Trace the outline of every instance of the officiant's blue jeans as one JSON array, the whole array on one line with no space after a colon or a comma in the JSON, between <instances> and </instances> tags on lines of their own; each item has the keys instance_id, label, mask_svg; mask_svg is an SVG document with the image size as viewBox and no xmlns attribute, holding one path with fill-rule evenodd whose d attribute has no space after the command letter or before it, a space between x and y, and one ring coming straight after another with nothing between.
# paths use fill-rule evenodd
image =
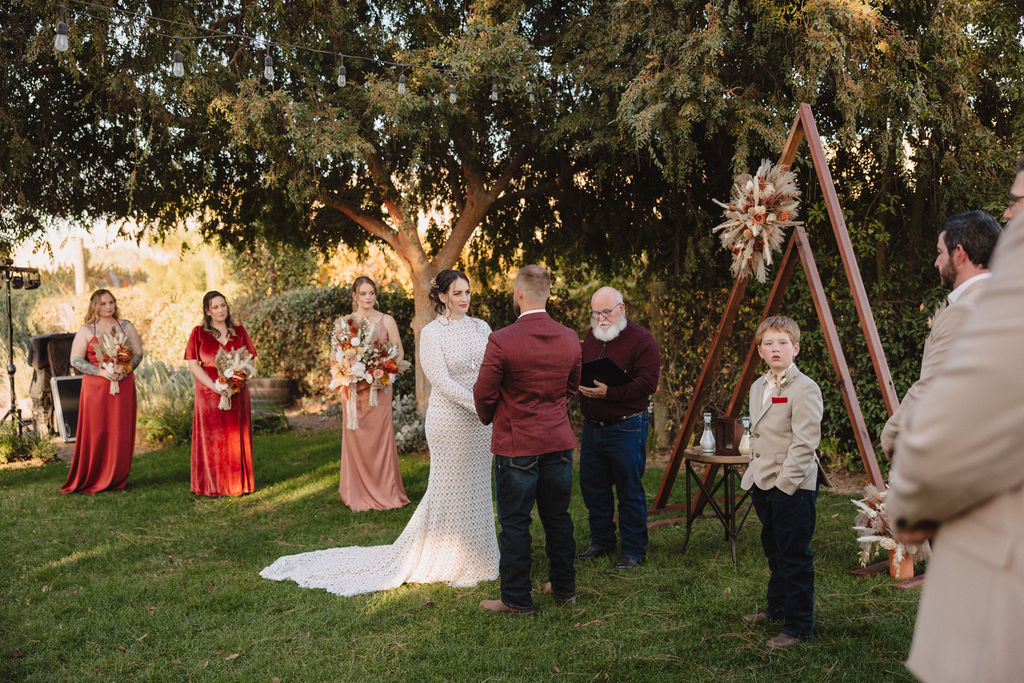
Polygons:
<instances>
[{"instance_id":1,"label":"officiant's blue jeans","mask_svg":"<svg viewBox=\"0 0 1024 683\"><path fill-rule=\"evenodd\" d=\"M495 473L497 512L501 529L498 537L500 553L499 568L502 600L507 606L522 610L533 610L530 575L532 539L530 529L535 502L546 535L545 548L549 563L549 579L555 594L562 597L575 596L575 584L573 523L568 511L572 482L572 449L535 456L509 457L495 455Z\"/></svg>"},{"instance_id":2,"label":"officiant's blue jeans","mask_svg":"<svg viewBox=\"0 0 1024 683\"><path fill-rule=\"evenodd\" d=\"M762 524L761 542L770 570L765 611L771 618L782 619L782 632L803 639L810 639L813 634L813 607L814 577L813 556L810 546L815 527L817 491L799 489L791 496L776 488L762 490L755 485L751 489L751 497L756 513Z\"/></svg>"},{"instance_id":3,"label":"officiant's blue jeans","mask_svg":"<svg viewBox=\"0 0 1024 683\"><path fill-rule=\"evenodd\" d=\"M592 546L611 551L616 547L613 486L618 498L619 531L621 538L621 554L642 562L647 551L648 541L646 497L642 482L646 464L649 414L645 413L603 428L584 419L580 452L580 488L588 512Z\"/></svg>"}]
</instances>

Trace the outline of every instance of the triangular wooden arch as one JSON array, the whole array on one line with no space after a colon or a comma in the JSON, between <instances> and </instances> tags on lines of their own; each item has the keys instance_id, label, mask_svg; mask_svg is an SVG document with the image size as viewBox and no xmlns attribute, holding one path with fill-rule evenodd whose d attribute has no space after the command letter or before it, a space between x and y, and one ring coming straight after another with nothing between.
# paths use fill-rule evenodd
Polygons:
<instances>
[{"instance_id":1,"label":"triangular wooden arch","mask_svg":"<svg viewBox=\"0 0 1024 683\"><path fill-rule=\"evenodd\" d=\"M899 403L873 317L810 105L801 103L778 165L791 166L801 142L806 138L817 179L825 200L827 211L837 242L860 322L887 410L890 416ZM885 486L850 374L804 226L797 226L792 233L778 270L761 319L776 314L799 257L810 286L810 290L846 408L852 423L858 448L869 479L881 491ZM671 459L650 512L656 513L682 508L681 504L668 506L668 498L682 462L684 449L688 446L711 379L718 366L748 282L748 278L739 278L734 284L675 442ZM740 377L727 410L727 417L738 417L757 368L756 345L751 341ZM704 474L705 482L713 481L718 467L710 464ZM693 514L699 514L705 502L699 494L693 504Z\"/></svg>"}]
</instances>

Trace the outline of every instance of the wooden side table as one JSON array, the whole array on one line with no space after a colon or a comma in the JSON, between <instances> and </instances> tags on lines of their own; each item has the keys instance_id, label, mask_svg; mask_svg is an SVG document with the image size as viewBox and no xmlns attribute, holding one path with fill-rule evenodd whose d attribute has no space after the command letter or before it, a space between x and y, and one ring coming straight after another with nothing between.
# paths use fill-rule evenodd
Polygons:
<instances>
[{"instance_id":1,"label":"wooden side table","mask_svg":"<svg viewBox=\"0 0 1024 683\"><path fill-rule=\"evenodd\" d=\"M752 505L748 505L737 522L739 511L749 496L749 491L745 491L740 487L743 471L750 461L748 456L705 455L698 446L684 449L686 501L686 533L681 553L685 553L690 536L692 523L697 516L691 502L691 491L690 480L694 481L705 499L723 525L726 539L730 541L734 566L737 566L736 539L746 520ZM717 466L722 472L722 476L710 483L710 489L706 487L701 477L694 468L694 463ZM719 490L723 490L722 503L720 506L714 496Z\"/></svg>"}]
</instances>

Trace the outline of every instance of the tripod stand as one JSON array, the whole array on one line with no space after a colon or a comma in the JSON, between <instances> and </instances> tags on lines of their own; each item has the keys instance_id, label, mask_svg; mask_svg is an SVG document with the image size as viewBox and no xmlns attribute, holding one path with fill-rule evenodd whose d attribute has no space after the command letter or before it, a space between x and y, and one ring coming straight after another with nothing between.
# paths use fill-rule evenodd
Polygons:
<instances>
[{"instance_id":1,"label":"tripod stand","mask_svg":"<svg viewBox=\"0 0 1024 683\"><path fill-rule=\"evenodd\" d=\"M19 436L30 426L22 417L17 401L14 376L16 371L13 355L13 327L11 290L24 288L30 290L40 286L40 277L37 269L16 267L10 259L1 259L0 264L0 275L4 280L6 294L7 334L7 348L8 358L7 371L9 378L10 400L10 407L0 420L0 424L10 419L16 425Z\"/></svg>"}]
</instances>

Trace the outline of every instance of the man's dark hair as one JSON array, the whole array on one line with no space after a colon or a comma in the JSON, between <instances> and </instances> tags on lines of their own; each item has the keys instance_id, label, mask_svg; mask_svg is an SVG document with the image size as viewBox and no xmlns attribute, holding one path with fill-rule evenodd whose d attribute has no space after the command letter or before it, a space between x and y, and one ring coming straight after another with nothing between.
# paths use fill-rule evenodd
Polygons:
<instances>
[{"instance_id":1,"label":"man's dark hair","mask_svg":"<svg viewBox=\"0 0 1024 683\"><path fill-rule=\"evenodd\" d=\"M988 213L978 210L974 210L961 213L947 219L938 230L950 255L958 245L962 246L970 261L977 267L988 268L989 260L1002 231L997 221Z\"/></svg>"}]
</instances>

